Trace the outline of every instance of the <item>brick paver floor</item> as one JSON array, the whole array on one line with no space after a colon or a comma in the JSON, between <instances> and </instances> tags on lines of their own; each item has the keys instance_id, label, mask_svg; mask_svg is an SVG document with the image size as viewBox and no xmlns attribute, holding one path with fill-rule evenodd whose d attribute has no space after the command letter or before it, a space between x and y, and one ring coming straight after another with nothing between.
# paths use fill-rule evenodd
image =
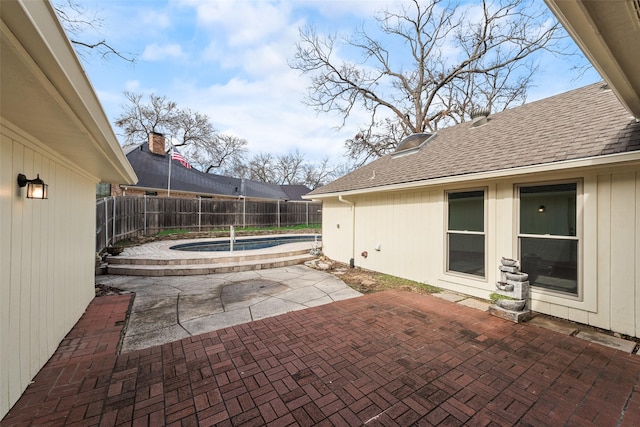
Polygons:
<instances>
[{"instance_id":1,"label":"brick paver floor","mask_svg":"<svg viewBox=\"0 0 640 427\"><path fill-rule=\"evenodd\" d=\"M514 324L479 311L427 295L390 291L333 303L204 334L154 348L116 355L116 347L130 296L98 297L2 422L2 426L21 425L194 425L373 425L559 425L636 426L640 424L640 357L526 324Z\"/></svg>"}]
</instances>

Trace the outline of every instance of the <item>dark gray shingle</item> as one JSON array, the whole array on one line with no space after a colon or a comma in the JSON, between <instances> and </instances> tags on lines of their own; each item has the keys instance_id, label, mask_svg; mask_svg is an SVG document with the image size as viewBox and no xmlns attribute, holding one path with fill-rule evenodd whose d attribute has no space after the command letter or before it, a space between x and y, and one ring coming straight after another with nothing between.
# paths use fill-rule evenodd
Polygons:
<instances>
[{"instance_id":1,"label":"dark gray shingle","mask_svg":"<svg viewBox=\"0 0 640 427\"><path fill-rule=\"evenodd\" d=\"M495 114L490 116L487 124L475 128L468 122L437 131L436 137L415 153L397 158L387 155L353 172L311 192L309 196L373 188L382 186L476 173L493 171L640 150L640 126L621 105L612 91L603 89L602 82L591 85Z\"/></svg>"}]
</instances>

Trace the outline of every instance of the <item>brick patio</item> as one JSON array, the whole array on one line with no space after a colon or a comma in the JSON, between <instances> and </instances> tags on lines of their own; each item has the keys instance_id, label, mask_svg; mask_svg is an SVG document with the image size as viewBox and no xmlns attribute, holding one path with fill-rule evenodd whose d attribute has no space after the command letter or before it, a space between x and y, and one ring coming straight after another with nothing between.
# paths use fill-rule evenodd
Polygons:
<instances>
[{"instance_id":1,"label":"brick patio","mask_svg":"<svg viewBox=\"0 0 640 427\"><path fill-rule=\"evenodd\" d=\"M640 421L640 357L526 324L514 324L491 316L486 313L427 295L390 291L347 300L232 327L145 350L117 355L117 345L131 296L97 297L0 425L83 425L87 426L140 425L372 425L557 425L637 426Z\"/></svg>"}]
</instances>

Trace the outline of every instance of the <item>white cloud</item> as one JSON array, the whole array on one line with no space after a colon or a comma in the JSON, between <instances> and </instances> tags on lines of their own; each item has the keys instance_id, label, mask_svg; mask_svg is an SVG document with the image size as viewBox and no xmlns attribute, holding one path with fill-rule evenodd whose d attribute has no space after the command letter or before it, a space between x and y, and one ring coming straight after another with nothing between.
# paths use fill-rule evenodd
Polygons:
<instances>
[{"instance_id":1,"label":"white cloud","mask_svg":"<svg viewBox=\"0 0 640 427\"><path fill-rule=\"evenodd\" d=\"M167 29L171 26L171 22L168 14L154 10L146 9L140 13L141 17L141 21L143 22L145 28L149 30L155 31Z\"/></svg>"},{"instance_id":2,"label":"white cloud","mask_svg":"<svg viewBox=\"0 0 640 427\"><path fill-rule=\"evenodd\" d=\"M176 43L167 44L163 45L159 45L155 43L146 46L142 55L142 59L146 60L151 61L161 60L169 58L182 58L186 56L182 50L181 46Z\"/></svg>"},{"instance_id":3,"label":"white cloud","mask_svg":"<svg viewBox=\"0 0 640 427\"><path fill-rule=\"evenodd\" d=\"M180 3L196 8L198 25L213 32L220 34L220 29L222 29L228 45L234 47L245 46L263 42L270 36L276 33L286 26L290 8L281 3L265 1L259 2L249 0L229 1L189 0L184 0Z\"/></svg>"},{"instance_id":4,"label":"white cloud","mask_svg":"<svg viewBox=\"0 0 640 427\"><path fill-rule=\"evenodd\" d=\"M342 162L344 154L344 141L356 133L357 125L368 122L366 112L354 110L343 129L335 130L342 122L341 118L331 114L320 114L302 103L309 79L290 69L287 62L293 58L299 27L306 23L317 26L320 33L333 32L348 34L364 20L371 26L373 13L396 4L399 0L237 0L154 0L152 12L148 2L116 2L108 9L112 33L127 51L144 51L135 65L113 59L106 67L98 62L87 66L87 70L111 119L117 118L125 101L122 90L163 95L183 106L208 114L219 132L228 132L248 140L250 153L264 152L282 155L298 148L310 161L329 156L334 163ZM348 49L335 49L334 54L340 58L351 59ZM557 89L545 84L544 91ZM199 61L186 63L186 57Z\"/></svg>"},{"instance_id":5,"label":"white cloud","mask_svg":"<svg viewBox=\"0 0 640 427\"><path fill-rule=\"evenodd\" d=\"M338 1L316 0L305 0L303 1L295 0L290 3L297 5L303 5L318 12L324 16L331 18L338 18L346 16L365 18L371 18L376 13L384 9L394 9L401 5L407 3L400 0L342 0Z\"/></svg>"},{"instance_id":6,"label":"white cloud","mask_svg":"<svg viewBox=\"0 0 640 427\"><path fill-rule=\"evenodd\" d=\"M328 155L338 162L342 156L344 140L355 134L355 124L338 131L334 127L341 122L337 118L325 114L319 115L301 102L306 82L290 69L288 73L269 76L260 81L251 81L235 78L230 80L225 84L216 84L205 89L186 83L175 88L176 93L182 94L181 98L175 100L181 105L186 105L207 114L220 132L227 132L246 139L249 143L248 147L251 153L265 152L277 155L284 154L297 149L311 160L318 160Z\"/></svg>"},{"instance_id":7,"label":"white cloud","mask_svg":"<svg viewBox=\"0 0 640 427\"><path fill-rule=\"evenodd\" d=\"M140 82L137 80L131 80L125 82L125 90L130 92L134 92L139 90L140 86Z\"/></svg>"}]
</instances>

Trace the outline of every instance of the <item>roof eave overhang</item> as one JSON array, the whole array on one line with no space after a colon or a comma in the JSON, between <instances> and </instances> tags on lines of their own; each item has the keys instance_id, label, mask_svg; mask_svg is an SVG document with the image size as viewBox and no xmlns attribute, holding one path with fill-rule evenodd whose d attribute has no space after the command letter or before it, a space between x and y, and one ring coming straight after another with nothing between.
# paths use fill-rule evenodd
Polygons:
<instances>
[{"instance_id":1,"label":"roof eave overhang","mask_svg":"<svg viewBox=\"0 0 640 427\"><path fill-rule=\"evenodd\" d=\"M588 169L597 169L615 166L640 166L640 152L632 152L630 153L620 153L595 157L569 160L558 162L512 168L459 175L386 185L361 189L309 195L302 198L310 200L318 200L334 198L341 196L356 196L377 193L403 191L432 187L461 185L466 183L484 181L493 181L554 172L558 173L570 171L582 171Z\"/></svg>"},{"instance_id":2,"label":"roof eave overhang","mask_svg":"<svg viewBox=\"0 0 640 427\"><path fill-rule=\"evenodd\" d=\"M622 1L553 0L544 1L579 47L618 97L621 102L636 119L640 121L640 63L637 59L640 51L640 16L639 5L632 0Z\"/></svg>"},{"instance_id":3,"label":"roof eave overhang","mask_svg":"<svg viewBox=\"0 0 640 427\"><path fill-rule=\"evenodd\" d=\"M137 183L137 176L125 156L89 80L56 16L52 6L49 1L5 0L0 7L0 22L2 62L1 111L2 118L23 130L34 139L34 143L56 154L97 181L127 183Z\"/></svg>"}]
</instances>

